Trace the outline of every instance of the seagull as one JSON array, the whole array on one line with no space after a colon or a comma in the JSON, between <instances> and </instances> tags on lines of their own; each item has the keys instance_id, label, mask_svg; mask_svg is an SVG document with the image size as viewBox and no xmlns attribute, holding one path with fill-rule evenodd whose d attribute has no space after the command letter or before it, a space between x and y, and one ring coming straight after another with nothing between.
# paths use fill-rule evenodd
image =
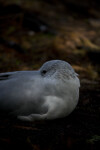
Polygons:
<instances>
[{"instance_id":1,"label":"seagull","mask_svg":"<svg viewBox=\"0 0 100 150\"><path fill-rule=\"evenodd\" d=\"M40 69L35 71L16 71L12 72L0 73L0 112L4 112L6 115L10 114L8 115L14 116L21 120L25 121L46 120L50 120L58 118L62 118L68 116L75 108L78 102L79 98L79 92L80 82L78 76L78 75L74 70L70 64L65 61L61 60L50 60L42 65Z\"/></svg>"}]
</instances>

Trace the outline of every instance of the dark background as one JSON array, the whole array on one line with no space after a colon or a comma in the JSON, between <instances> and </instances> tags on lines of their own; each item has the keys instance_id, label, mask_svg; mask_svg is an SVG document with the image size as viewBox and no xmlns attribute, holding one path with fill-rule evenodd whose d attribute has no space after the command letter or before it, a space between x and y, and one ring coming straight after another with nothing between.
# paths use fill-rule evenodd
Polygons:
<instances>
[{"instance_id":1,"label":"dark background","mask_svg":"<svg viewBox=\"0 0 100 150\"><path fill-rule=\"evenodd\" d=\"M19 70L32 70L37 69L46 61L54 59L61 59L67 61L72 65L75 70L79 75L80 80L81 84L79 104L72 114L65 118L51 121L45 121L30 123L26 122L22 122L14 119L4 118L0 114L0 150L8 149L16 149L41 150L55 150L78 149L85 150L83 149L94 150L99 149L100 145L100 118L99 120L100 112L100 68L99 64L100 58L100 0L86 0L82 1L74 0L18 0L10 0L8 1L0 0L0 72L5 72Z\"/></svg>"}]
</instances>

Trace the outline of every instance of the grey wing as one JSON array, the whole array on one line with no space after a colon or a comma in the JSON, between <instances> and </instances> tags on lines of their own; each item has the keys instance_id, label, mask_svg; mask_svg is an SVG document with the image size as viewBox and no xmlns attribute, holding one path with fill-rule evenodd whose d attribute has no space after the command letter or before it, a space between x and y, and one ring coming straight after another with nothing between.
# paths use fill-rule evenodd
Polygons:
<instances>
[{"instance_id":1,"label":"grey wing","mask_svg":"<svg viewBox=\"0 0 100 150\"><path fill-rule=\"evenodd\" d=\"M11 75L15 74L17 72L9 72L5 73L0 73L0 80L4 80L8 79Z\"/></svg>"},{"instance_id":2,"label":"grey wing","mask_svg":"<svg viewBox=\"0 0 100 150\"><path fill-rule=\"evenodd\" d=\"M0 73L0 110L5 111L11 112L12 114L19 115L28 115L32 113L34 114L35 113L39 114L47 112L48 108L47 107L43 105L45 100L44 99L43 86L42 81L39 75L38 71L20 71L16 72L12 72L4 73Z\"/></svg>"}]
</instances>

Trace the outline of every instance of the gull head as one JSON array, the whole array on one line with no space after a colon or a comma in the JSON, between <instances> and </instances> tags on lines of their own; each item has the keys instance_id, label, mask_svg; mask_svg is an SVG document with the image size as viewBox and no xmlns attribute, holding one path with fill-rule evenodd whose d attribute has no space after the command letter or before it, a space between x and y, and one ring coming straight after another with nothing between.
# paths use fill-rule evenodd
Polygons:
<instances>
[{"instance_id":1,"label":"gull head","mask_svg":"<svg viewBox=\"0 0 100 150\"><path fill-rule=\"evenodd\" d=\"M57 79L66 80L66 79L68 80L72 78L73 78L73 79L77 77L77 75L71 65L65 61L61 60L53 60L49 61L43 64L44 65L40 68L40 72L42 76L46 78Z\"/></svg>"}]
</instances>

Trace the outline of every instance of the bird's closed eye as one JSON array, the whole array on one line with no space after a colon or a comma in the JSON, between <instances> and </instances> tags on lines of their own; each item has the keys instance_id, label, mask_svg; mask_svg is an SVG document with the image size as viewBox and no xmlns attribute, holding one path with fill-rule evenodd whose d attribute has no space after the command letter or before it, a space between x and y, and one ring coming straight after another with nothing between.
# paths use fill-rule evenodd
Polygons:
<instances>
[{"instance_id":1,"label":"bird's closed eye","mask_svg":"<svg viewBox=\"0 0 100 150\"><path fill-rule=\"evenodd\" d=\"M47 73L47 72L48 71L44 70L41 72L43 75Z\"/></svg>"}]
</instances>

